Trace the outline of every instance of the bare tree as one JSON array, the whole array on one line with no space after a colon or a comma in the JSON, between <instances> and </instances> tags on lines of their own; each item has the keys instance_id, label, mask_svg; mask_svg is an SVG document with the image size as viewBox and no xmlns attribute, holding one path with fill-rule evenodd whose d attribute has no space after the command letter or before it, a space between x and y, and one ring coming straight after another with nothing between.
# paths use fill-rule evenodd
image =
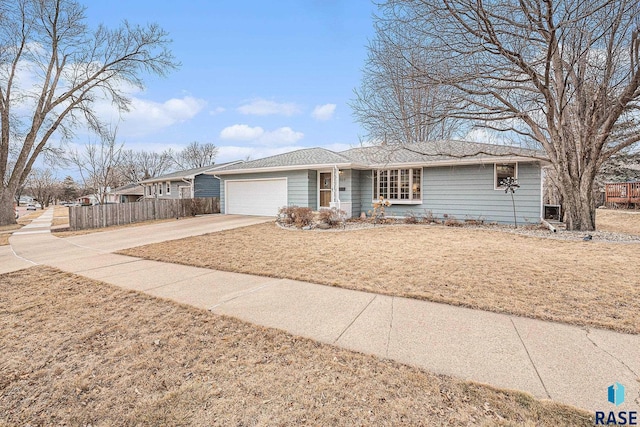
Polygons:
<instances>
[{"instance_id":1,"label":"bare tree","mask_svg":"<svg viewBox=\"0 0 640 427\"><path fill-rule=\"evenodd\" d=\"M370 42L368 56L364 69L360 88L354 91L355 97L350 104L355 117L367 132L366 138L370 141L385 143L397 143L408 144L433 140L449 139L454 135L460 125L460 121L447 117L445 113L448 108L449 97L445 93L448 88L424 81L415 74L415 67L434 66L429 61L429 55L423 47L405 46L399 51L398 40L390 39L382 27L377 27L375 39Z\"/></svg>"},{"instance_id":2,"label":"bare tree","mask_svg":"<svg viewBox=\"0 0 640 427\"><path fill-rule=\"evenodd\" d=\"M127 111L130 102L126 90L130 86L143 87L142 73L162 75L178 66L168 48L167 33L154 24L143 27L135 26L126 22L116 29L110 30L101 25L92 31L87 27L84 7L74 0L14 0L0 3L0 176L7 177L0 188L0 225L15 222L11 202L18 187L24 183L36 159L50 148L49 140L54 135L67 140L78 126L87 126L100 134L106 128L94 110L96 101L106 98L121 111ZM28 81L35 80L34 84L22 84L21 77Z\"/></svg>"},{"instance_id":3,"label":"bare tree","mask_svg":"<svg viewBox=\"0 0 640 427\"><path fill-rule=\"evenodd\" d=\"M123 183L123 179L120 174L123 148L123 144L116 142L115 131L108 135L103 135L99 143L88 143L80 149L77 148L69 150L66 161L77 168L83 183L84 188L91 191L101 205L106 202L106 198L109 193L109 189L118 187Z\"/></svg>"},{"instance_id":4,"label":"bare tree","mask_svg":"<svg viewBox=\"0 0 640 427\"><path fill-rule=\"evenodd\" d=\"M640 4L634 0L503 0L492 2L473 0L390 0L381 6L382 15L375 22L404 61L407 78L446 87L447 95L455 106L442 113L443 117L469 121L479 126L505 133L516 142L543 150L553 167L562 197L568 229L592 231L595 227L595 204L592 190L597 172L607 159L640 140L638 113L640 93L640 47L639 28ZM415 62L408 53L422 48L430 52L429 61Z\"/></svg>"},{"instance_id":5,"label":"bare tree","mask_svg":"<svg viewBox=\"0 0 640 427\"><path fill-rule=\"evenodd\" d=\"M161 153L142 151L127 150L122 153L121 172L124 183L137 183L143 180L159 176L168 172L172 167L173 163L173 159L170 151L165 151Z\"/></svg>"},{"instance_id":6,"label":"bare tree","mask_svg":"<svg viewBox=\"0 0 640 427\"><path fill-rule=\"evenodd\" d=\"M27 180L26 188L37 201L41 204L41 208L43 209L53 203L60 193L61 186L50 169L45 169L33 168Z\"/></svg>"},{"instance_id":7,"label":"bare tree","mask_svg":"<svg viewBox=\"0 0 640 427\"><path fill-rule=\"evenodd\" d=\"M195 140L182 150L174 155L174 164L180 169L187 169L198 168L213 165L219 149L212 143L207 143L201 144Z\"/></svg>"}]
</instances>

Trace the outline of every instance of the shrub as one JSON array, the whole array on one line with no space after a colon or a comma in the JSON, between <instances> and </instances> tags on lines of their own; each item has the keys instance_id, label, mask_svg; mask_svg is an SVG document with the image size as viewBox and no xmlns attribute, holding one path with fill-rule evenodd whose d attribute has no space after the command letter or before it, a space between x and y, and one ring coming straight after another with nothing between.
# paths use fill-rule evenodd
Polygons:
<instances>
[{"instance_id":1,"label":"shrub","mask_svg":"<svg viewBox=\"0 0 640 427\"><path fill-rule=\"evenodd\" d=\"M286 206L279 209L279 213L278 220L285 224L292 224L299 228L307 226L311 224L313 219L313 212L310 208L306 207L290 206Z\"/></svg>"},{"instance_id":2,"label":"shrub","mask_svg":"<svg viewBox=\"0 0 640 427\"><path fill-rule=\"evenodd\" d=\"M408 211L405 215L404 219L404 223L407 224L417 224L419 221L414 212L410 211Z\"/></svg>"},{"instance_id":3,"label":"shrub","mask_svg":"<svg viewBox=\"0 0 640 427\"><path fill-rule=\"evenodd\" d=\"M430 210L425 210L425 214L423 218L423 221L427 223L433 223L437 222L437 220L433 214L434 213Z\"/></svg>"},{"instance_id":4,"label":"shrub","mask_svg":"<svg viewBox=\"0 0 640 427\"><path fill-rule=\"evenodd\" d=\"M460 227L464 224L463 223L457 220L454 216L450 215L446 215L445 219L446 218L448 218L444 221L444 225L446 226L455 227Z\"/></svg>"},{"instance_id":5,"label":"shrub","mask_svg":"<svg viewBox=\"0 0 640 427\"><path fill-rule=\"evenodd\" d=\"M391 204L387 199L386 201L381 195L378 200L373 203L373 211L372 216L375 224L381 220L385 218L385 207L391 206Z\"/></svg>"},{"instance_id":6,"label":"shrub","mask_svg":"<svg viewBox=\"0 0 640 427\"><path fill-rule=\"evenodd\" d=\"M481 215L480 217L473 219L475 218L466 218L464 222L466 226L467 225L476 226L482 225L484 224L484 220Z\"/></svg>"},{"instance_id":7,"label":"shrub","mask_svg":"<svg viewBox=\"0 0 640 427\"><path fill-rule=\"evenodd\" d=\"M321 209L318 215L318 220L327 224L333 227L339 224L343 224L346 216L346 212L335 208L329 209Z\"/></svg>"}]
</instances>

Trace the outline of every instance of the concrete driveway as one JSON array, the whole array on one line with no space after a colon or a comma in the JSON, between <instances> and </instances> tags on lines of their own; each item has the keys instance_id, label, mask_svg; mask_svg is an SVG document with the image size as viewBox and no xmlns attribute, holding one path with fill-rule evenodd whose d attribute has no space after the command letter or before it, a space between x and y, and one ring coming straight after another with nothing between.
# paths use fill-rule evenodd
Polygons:
<instances>
[{"instance_id":1,"label":"concrete driveway","mask_svg":"<svg viewBox=\"0 0 640 427\"><path fill-rule=\"evenodd\" d=\"M94 249L112 252L132 247L205 234L258 224L276 220L272 217L266 217L235 215L221 215L208 215L192 218L183 218L166 222L119 229L66 238L65 240L73 244L81 246L89 246Z\"/></svg>"},{"instance_id":2,"label":"concrete driveway","mask_svg":"<svg viewBox=\"0 0 640 427\"><path fill-rule=\"evenodd\" d=\"M173 221L116 229L60 239L50 234L50 227L54 209L49 209L37 219L14 234L10 239L10 246L0 247L0 274L27 268L37 264L53 265L59 267L72 265L88 265L98 261L89 258L104 257L112 252L137 246L194 236L257 224L275 220L270 217L255 217L236 215L208 215L192 218L184 218ZM112 253L109 257L119 257Z\"/></svg>"}]
</instances>

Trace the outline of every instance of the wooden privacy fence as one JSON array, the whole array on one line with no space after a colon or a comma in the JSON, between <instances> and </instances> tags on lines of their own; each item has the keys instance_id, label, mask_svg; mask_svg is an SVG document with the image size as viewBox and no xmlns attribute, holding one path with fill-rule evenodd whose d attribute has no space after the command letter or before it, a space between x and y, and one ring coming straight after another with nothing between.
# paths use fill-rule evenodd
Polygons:
<instances>
[{"instance_id":1,"label":"wooden privacy fence","mask_svg":"<svg viewBox=\"0 0 640 427\"><path fill-rule=\"evenodd\" d=\"M626 182L624 183L609 183L605 184L605 202L608 204L640 204L640 182Z\"/></svg>"},{"instance_id":2,"label":"wooden privacy fence","mask_svg":"<svg viewBox=\"0 0 640 427\"><path fill-rule=\"evenodd\" d=\"M121 225L151 220L175 218L206 214L220 213L220 204L218 198L195 198L193 199L157 199L145 200L137 202L73 207L69 207L69 224L71 230L77 230Z\"/></svg>"}]
</instances>

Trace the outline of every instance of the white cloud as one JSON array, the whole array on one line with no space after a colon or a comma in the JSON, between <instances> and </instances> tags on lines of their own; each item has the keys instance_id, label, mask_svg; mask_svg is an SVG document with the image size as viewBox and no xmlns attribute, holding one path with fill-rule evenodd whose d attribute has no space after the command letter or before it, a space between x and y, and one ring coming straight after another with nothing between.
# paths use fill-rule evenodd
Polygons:
<instances>
[{"instance_id":1,"label":"white cloud","mask_svg":"<svg viewBox=\"0 0 640 427\"><path fill-rule=\"evenodd\" d=\"M216 163L222 163L230 161L247 159L254 160L270 156L284 153L297 150L303 148L298 146L270 147L258 147L236 146L219 146L219 151L216 159Z\"/></svg>"},{"instance_id":2,"label":"white cloud","mask_svg":"<svg viewBox=\"0 0 640 427\"><path fill-rule=\"evenodd\" d=\"M220 138L224 140L241 141L247 141L257 144L269 146L290 144L294 144L304 137L304 133L295 131L289 127L281 127L271 131L266 131L260 126L252 127L245 124L236 124L225 128L220 133Z\"/></svg>"},{"instance_id":3,"label":"white cloud","mask_svg":"<svg viewBox=\"0 0 640 427\"><path fill-rule=\"evenodd\" d=\"M187 96L182 98L173 98L161 103L134 97L133 96L129 112L122 115L123 121L119 128L123 135L136 136L151 134L160 130L178 123L186 122L196 116L206 105L206 101L192 97Z\"/></svg>"},{"instance_id":4,"label":"white cloud","mask_svg":"<svg viewBox=\"0 0 640 427\"><path fill-rule=\"evenodd\" d=\"M227 110L223 107L217 107L214 109L209 111L209 114L212 116L214 116L222 113L226 111Z\"/></svg>"},{"instance_id":5,"label":"white cloud","mask_svg":"<svg viewBox=\"0 0 640 427\"><path fill-rule=\"evenodd\" d=\"M289 127L282 127L270 132L266 132L259 138L259 142L266 145L294 144L305 136L302 132L297 132Z\"/></svg>"},{"instance_id":6,"label":"white cloud","mask_svg":"<svg viewBox=\"0 0 640 427\"><path fill-rule=\"evenodd\" d=\"M509 141L503 136L497 132L490 129L482 128L475 128L470 131L464 136L463 140L471 142L486 143L490 144L503 145L509 145Z\"/></svg>"},{"instance_id":7,"label":"white cloud","mask_svg":"<svg viewBox=\"0 0 640 427\"><path fill-rule=\"evenodd\" d=\"M238 107L237 111L246 115L257 115L261 116L272 115L276 115L291 116L299 113L301 109L296 103L279 103L258 98L248 103Z\"/></svg>"},{"instance_id":8,"label":"white cloud","mask_svg":"<svg viewBox=\"0 0 640 427\"><path fill-rule=\"evenodd\" d=\"M325 104L316 106L311 114L313 118L317 120L324 121L330 120L333 116L336 108L336 104Z\"/></svg>"},{"instance_id":9,"label":"white cloud","mask_svg":"<svg viewBox=\"0 0 640 427\"><path fill-rule=\"evenodd\" d=\"M246 141L255 140L264 134L263 128L259 127L251 127L247 125L243 124L237 124L224 128L220 133L220 138L227 140Z\"/></svg>"}]
</instances>

